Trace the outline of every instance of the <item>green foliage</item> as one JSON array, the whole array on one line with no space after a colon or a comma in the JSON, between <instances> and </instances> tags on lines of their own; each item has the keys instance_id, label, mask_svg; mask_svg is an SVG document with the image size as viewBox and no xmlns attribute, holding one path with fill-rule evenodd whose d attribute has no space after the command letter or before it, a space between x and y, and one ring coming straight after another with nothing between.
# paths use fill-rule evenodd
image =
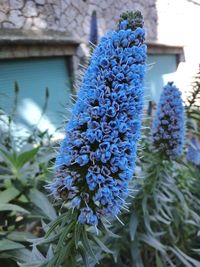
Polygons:
<instances>
[{"instance_id":1,"label":"green foliage","mask_svg":"<svg viewBox=\"0 0 200 267\"><path fill-rule=\"evenodd\" d=\"M199 104L200 100L200 69L199 71L195 77L195 79L193 83L192 82L192 86L193 90L190 93L190 94L187 99L187 107L189 111L195 109L200 110L200 102Z\"/></svg>"},{"instance_id":2,"label":"green foliage","mask_svg":"<svg viewBox=\"0 0 200 267\"><path fill-rule=\"evenodd\" d=\"M34 261L29 258L24 259L20 266L24 267L29 266L54 267L76 266L129 267L166 267L170 266L185 267L198 267L200 263L200 234L200 194L200 178L197 170L186 161L185 156L180 159L172 159L166 160L159 152L155 152L151 144L150 128L151 122L147 120L145 129L141 143L143 147L139 154L139 157L136 177L132 185L133 199L129 199L130 204L130 212L125 212L121 215L121 219L125 225L121 225L118 221L113 221L109 226L102 221L98 227L98 234L94 227L78 225L76 212L70 213L67 209L65 203L59 211L59 216L47 224L43 222L43 228L45 232L44 237L33 240L34 247L32 253L35 257Z\"/></svg>"},{"instance_id":3,"label":"green foliage","mask_svg":"<svg viewBox=\"0 0 200 267\"><path fill-rule=\"evenodd\" d=\"M199 71L195 77L194 81L192 84L192 89L187 99L186 104L186 113L190 123L188 123L188 127L192 134L198 136L196 137L200 137L200 69Z\"/></svg>"},{"instance_id":4,"label":"green foliage","mask_svg":"<svg viewBox=\"0 0 200 267\"><path fill-rule=\"evenodd\" d=\"M65 211L63 212L55 219L48 224L43 224L43 228L45 231L44 237L33 240L34 247L34 251L37 246L37 251L43 251L43 254L48 255L48 251L51 247L52 251L51 258L46 257L40 258L40 264L36 258L38 266L47 267L84 266L89 267L96 266L105 255L106 254L113 254L113 252L109 249L105 243L108 243L108 239L112 237L112 239L117 237L116 235L112 234L105 223L101 222L99 226L100 230L95 229L95 227L90 226L81 225L77 222L78 214L74 211L73 213L65 208ZM27 267L31 262L30 259L26 262ZM26 265L19 265L22 266L26 266Z\"/></svg>"},{"instance_id":5,"label":"green foliage","mask_svg":"<svg viewBox=\"0 0 200 267\"><path fill-rule=\"evenodd\" d=\"M0 149L0 257L3 261L4 266L11 266L11 259L17 262L23 260L25 256L30 259L30 252L28 248L31 242L30 240L41 234L41 219L49 221L57 217L56 212L47 198L46 194L43 189L47 177L51 177L50 169L53 156L52 150L49 145L51 138L46 132L39 132L36 127L33 130L29 135L19 137L15 135L16 125L16 113L18 101L19 88L16 82L14 89L15 93L13 108L10 114L6 114L3 109L0 109L1 136Z\"/></svg>"},{"instance_id":6,"label":"green foliage","mask_svg":"<svg viewBox=\"0 0 200 267\"><path fill-rule=\"evenodd\" d=\"M169 160L162 158L162 155L154 151L151 145L151 139L149 130L145 130L144 136L142 140L143 149L140 153L140 160L139 164L141 169L140 176L144 177L143 184L141 189L132 201L131 209L130 213L127 213L122 216L125 226L121 226L115 222L115 226L114 232L120 234L121 238L118 242L113 242L111 247L118 253L117 261L121 264L117 265L111 261L108 266L159 267L177 266L184 267L200 266L200 258L199 251L200 238L199 234L200 228L200 198L199 194L200 178L196 170L189 166L184 158L177 160L173 159Z\"/></svg>"},{"instance_id":7,"label":"green foliage","mask_svg":"<svg viewBox=\"0 0 200 267\"><path fill-rule=\"evenodd\" d=\"M66 204L54 208L43 189L47 181L52 179L51 169L54 156L52 149L51 136L46 132L39 132L35 126L30 135L25 137L16 137L13 133L13 127L15 120L19 89L15 83L15 90L14 107L9 116L0 108L1 135L0 150L0 265L14 267L56 267L81 266L92 267L96 266L109 267L113 266L118 267L200 267L200 183L199 168L187 162L185 156L180 159L166 159L152 148L150 130L151 121L145 120L146 125L141 142L143 148L139 153L136 176L132 184L132 191L133 199L128 199L130 211L123 212L120 218L125 225L121 225L118 221L112 221L110 225L105 221L101 221L98 225L98 230L94 227L84 226L77 223L77 213L69 211ZM197 75L193 93L188 101L186 112L189 118L195 120L199 126L200 117L198 102L200 85L199 80L200 76ZM47 90L46 98L50 97ZM48 103L45 102L44 111ZM192 133L198 134L197 130Z\"/></svg>"}]
</instances>

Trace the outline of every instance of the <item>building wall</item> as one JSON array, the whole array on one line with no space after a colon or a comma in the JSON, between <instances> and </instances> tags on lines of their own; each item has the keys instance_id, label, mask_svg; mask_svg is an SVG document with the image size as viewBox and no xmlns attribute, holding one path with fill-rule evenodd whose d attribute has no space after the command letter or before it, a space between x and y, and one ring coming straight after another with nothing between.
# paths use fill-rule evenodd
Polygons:
<instances>
[{"instance_id":1,"label":"building wall","mask_svg":"<svg viewBox=\"0 0 200 267\"><path fill-rule=\"evenodd\" d=\"M79 38L82 38L83 42L88 42L91 15L93 10L97 10L99 32L101 36L109 29L115 28L117 20L118 20L120 15L123 11L139 9L143 14L145 19L145 23L148 30L148 39L156 39L156 31L157 17L155 0L142 0L138 1L134 0L129 0L125 1L121 0L0 0L0 24L1 28L13 28L36 29L51 29L61 31L69 31Z\"/></svg>"},{"instance_id":2,"label":"building wall","mask_svg":"<svg viewBox=\"0 0 200 267\"><path fill-rule=\"evenodd\" d=\"M139 0L141 1L133 0L0 0L0 28L11 28L39 30L41 29L50 30L54 30L64 32L70 32L76 39L81 40L81 44L77 50L74 58L74 67L76 76L79 75L78 68L79 64L84 62L85 56L89 55L88 43L89 41L90 26L91 14L95 9L97 13L98 25L98 31L100 37L106 33L106 31L116 28L116 24L122 12L129 10L140 10L144 17L148 40L156 40L157 32L157 16L155 0Z\"/></svg>"},{"instance_id":3,"label":"building wall","mask_svg":"<svg viewBox=\"0 0 200 267\"><path fill-rule=\"evenodd\" d=\"M182 45L184 48L185 62L180 63L177 70L171 77L166 77L167 79L174 80L183 92L185 96L190 89L191 83L199 68L200 60L200 36L199 32L200 20L200 0L157 0L157 4L156 4L158 16L157 41L162 43L176 45Z\"/></svg>"},{"instance_id":4,"label":"building wall","mask_svg":"<svg viewBox=\"0 0 200 267\"><path fill-rule=\"evenodd\" d=\"M0 28L14 28L39 30L42 29L51 29L63 32L69 32L82 42L74 58L75 68L82 57L88 53L87 47L90 29L90 22L92 11L96 10L97 14L99 35L102 36L109 29L115 28L119 16L123 11L139 9L143 14L147 31L147 40L172 45L180 45L184 46L185 58L185 62L180 64L177 71L170 77L164 77L168 80L174 80L183 91L188 90L193 77L197 71L200 60L200 38L198 32L198 28L200 24L200 4L199 0L0 0Z\"/></svg>"}]
</instances>

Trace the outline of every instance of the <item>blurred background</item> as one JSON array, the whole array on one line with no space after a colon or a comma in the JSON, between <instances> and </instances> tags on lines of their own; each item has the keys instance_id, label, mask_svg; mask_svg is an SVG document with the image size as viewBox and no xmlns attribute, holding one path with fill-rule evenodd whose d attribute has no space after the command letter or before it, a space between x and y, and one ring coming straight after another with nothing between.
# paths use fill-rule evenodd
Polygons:
<instances>
[{"instance_id":1,"label":"blurred background","mask_svg":"<svg viewBox=\"0 0 200 267\"><path fill-rule=\"evenodd\" d=\"M148 100L157 103L163 85L168 81L174 81L186 97L189 92L192 80L198 70L198 65L200 61L200 37L198 33L198 28L200 24L200 0L126 0L44 0L0 0L0 92L1 98L0 103L4 110L11 110L11 101L13 94L14 83L17 81L20 91L17 112L19 116L19 123L26 129L40 120L37 127L41 130L48 129L51 134L67 115L66 107L70 107L70 94L74 92L73 85L82 69L81 65L86 64L90 49L89 42L97 43L106 32L115 28L120 15L125 10L140 10L144 17L147 34L146 41L148 45L148 70L146 78L146 95ZM48 96L48 104L45 108L45 114L40 121L44 103Z\"/></svg>"}]
</instances>

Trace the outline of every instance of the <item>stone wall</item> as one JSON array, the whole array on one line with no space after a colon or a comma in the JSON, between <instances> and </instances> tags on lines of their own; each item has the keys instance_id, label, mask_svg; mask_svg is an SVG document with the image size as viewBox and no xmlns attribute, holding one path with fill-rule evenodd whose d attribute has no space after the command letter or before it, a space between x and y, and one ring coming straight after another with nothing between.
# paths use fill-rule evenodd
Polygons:
<instances>
[{"instance_id":1,"label":"stone wall","mask_svg":"<svg viewBox=\"0 0 200 267\"><path fill-rule=\"evenodd\" d=\"M84 58L89 55L88 43L89 39L91 14L95 9L97 13L98 32L100 37L105 34L109 30L114 29L121 13L128 10L140 10L143 14L147 31L147 40L156 40L157 34L157 17L155 0L77 0L0 0L0 28L35 30L51 30L65 32L70 32L77 40L81 40L81 44L77 50L74 58L74 69L77 70L80 63L84 63Z\"/></svg>"},{"instance_id":2,"label":"stone wall","mask_svg":"<svg viewBox=\"0 0 200 267\"><path fill-rule=\"evenodd\" d=\"M0 0L0 28L11 28L38 29L51 29L61 31L69 31L79 38L82 38L83 42L87 43L90 27L90 23L91 15L93 10L97 11L99 33L102 35L109 29L113 29L116 25L119 16L123 11L139 9L143 13L148 33L148 38L155 40L156 38L156 28L157 18L155 0L99 0Z\"/></svg>"},{"instance_id":3,"label":"stone wall","mask_svg":"<svg viewBox=\"0 0 200 267\"><path fill-rule=\"evenodd\" d=\"M81 44L74 57L75 68L83 57L88 54L88 47L87 47L89 36L91 15L94 9L97 13L99 35L102 36L107 30L115 28L119 16L123 11L139 9L143 14L145 21L145 27L147 31L147 41L157 41L161 43L172 45L180 45L184 46L186 62L180 65L175 77L172 78L186 91L191 81L191 78L197 70L200 59L200 38L198 34L198 27L200 24L200 4L199 0L0 0L0 28L35 30L53 30L63 32L70 32L77 40L81 40Z\"/></svg>"},{"instance_id":4,"label":"stone wall","mask_svg":"<svg viewBox=\"0 0 200 267\"><path fill-rule=\"evenodd\" d=\"M176 45L180 45L184 46L185 62L180 63L177 70L172 77L168 78L171 80L174 80L179 87L186 95L189 90L194 77L199 70L200 58L200 37L199 33L200 19L200 0L157 0L156 4L158 15L157 40L161 43Z\"/></svg>"}]
</instances>

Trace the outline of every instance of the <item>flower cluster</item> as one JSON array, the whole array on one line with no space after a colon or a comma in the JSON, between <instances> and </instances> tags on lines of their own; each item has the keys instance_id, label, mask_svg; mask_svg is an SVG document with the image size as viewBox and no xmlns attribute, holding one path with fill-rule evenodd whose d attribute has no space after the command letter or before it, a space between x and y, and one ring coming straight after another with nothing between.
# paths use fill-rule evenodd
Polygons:
<instances>
[{"instance_id":1,"label":"flower cluster","mask_svg":"<svg viewBox=\"0 0 200 267\"><path fill-rule=\"evenodd\" d=\"M193 163L197 166L200 166L200 144L197 138L192 137L191 140L191 141L188 146L187 156L187 160Z\"/></svg>"},{"instance_id":2,"label":"flower cluster","mask_svg":"<svg viewBox=\"0 0 200 267\"><path fill-rule=\"evenodd\" d=\"M68 202L71 208L79 211L78 221L82 224L97 225L98 219L102 216L116 216L124 205L129 192L128 187L128 183L133 176L136 153L137 142L140 136L141 118L144 90L143 83L146 65L146 45L143 44L145 32L141 25L134 30L130 29L126 20L120 23L118 31L109 32L106 36L101 39L100 43L94 51L90 64L85 74L80 90L78 94L77 101L72 111L72 116L66 128L66 133L65 138L61 143L59 153L56 160L56 177L53 182L48 186L55 198L60 198Z\"/></svg>"},{"instance_id":3,"label":"flower cluster","mask_svg":"<svg viewBox=\"0 0 200 267\"><path fill-rule=\"evenodd\" d=\"M170 157L177 156L181 155L183 151L184 137L184 109L180 91L178 89L171 81L164 88L161 94L160 100L157 109L155 118L153 124L153 131L152 129L153 141L154 147L158 148L164 154Z\"/></svg>"}]
</instances>

